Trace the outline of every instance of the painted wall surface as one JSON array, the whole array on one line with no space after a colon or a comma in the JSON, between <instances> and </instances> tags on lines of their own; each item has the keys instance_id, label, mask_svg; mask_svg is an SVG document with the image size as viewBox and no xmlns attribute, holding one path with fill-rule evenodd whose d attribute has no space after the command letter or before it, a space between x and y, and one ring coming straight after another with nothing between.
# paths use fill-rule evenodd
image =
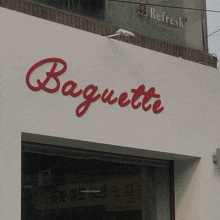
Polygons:
<instances>
[{"instance_id":1,"label":"painted wall surface","mask_svg":"<svg viewBox=\"0 0 220 220\"><path fill-rule=\"evenodd\" d=\"M114 40L16 12L0 8L0 58L1 67L0 78L0 171L0 219L9 220L20 219L21 159L21 132L53 136L148 150L201 157L201 160L175 161L175 188L176 220L197 220L218 219L220 215L220 172L212 162L212 156L219 146L220 114L220 86L219 70ZM62 95L61 90L55 93L48 93L42 90L35 92L29 89L25 81L26 73L36 62L49 57L57 57L66 61L68 70L59 77L61 86L68 80L73 80L78 84L77 88L83 89L91 83L99 87L97 93L102 92L107 88L114 90L116 96L126 91L131 98L131 89L135 89L144 84L147 90L154 86L160 97L164 110L157 115L151 110L145 112L140 108L135 110L129 105L122 108L117 103L110 105L99 100L91 104L87 112L81 117L76 117L75 110L80 103L84 101L82 95L76 98ZM31 81L35 86L38 78L43 81L47 72L51 70L52 64L45 64L37 69L33 74ZM50 86L55 86L55 82L51 79Z\"/></svg>"}]
</instances>

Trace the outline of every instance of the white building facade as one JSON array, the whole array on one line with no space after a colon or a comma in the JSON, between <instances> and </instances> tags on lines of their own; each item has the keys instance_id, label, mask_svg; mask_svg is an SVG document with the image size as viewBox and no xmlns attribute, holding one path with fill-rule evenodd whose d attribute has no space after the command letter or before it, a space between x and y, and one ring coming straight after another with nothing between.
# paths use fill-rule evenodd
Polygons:
<instances>
[{"instance_id":1,"label":"white building facade","mask_svg":"<svg viewBox=\"0 0 220 220\"><path fill-rule=\"evenodd\" d=\"M81 141L87 143L76 147L77 149L114 154L131 157L146 158L154 160L171 161L174 165L174 192L172 212L171 217L178 220L196 220L219 219L220 211L220 171L213 162L212 158L219 146L220 112L220 100L219 96L220 88L219 70L199 64L104 37L6 9L0 8L1 31L0 124L0 136L1 140L0 157L0 219L9 220L21 219L21 176L22 170L21 145L22 141L40 144L52 144L71 148L74 141ZM117 98L114 103L105 102L107 90L114 91L112 98Z\"/></svg>"}]
</instances>

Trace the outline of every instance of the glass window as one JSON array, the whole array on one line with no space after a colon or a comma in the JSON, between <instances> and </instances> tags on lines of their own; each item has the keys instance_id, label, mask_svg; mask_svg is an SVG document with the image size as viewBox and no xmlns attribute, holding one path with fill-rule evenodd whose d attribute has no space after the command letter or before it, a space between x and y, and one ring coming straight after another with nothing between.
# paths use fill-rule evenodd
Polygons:
<instances>
[{"instance_id":1,"label":"glass window","mask_svg":"<svg viewBox=\"0 0 220 220\"><path fill-rule=\"evenodd\" d=\"M22 143L22 185L21 189L22 193L21 203L22 209L22 220L31 219L42 220L40 219L91 220L120 220L166 220L171 219L171 171L171 162L157 161L99 153L54 147L51 147Z\"/></svg>"},{"instance_id":2,"label":"glass window","mask_svg":"<svg viewBox=\"0 0 220 220\"><path fill-rule=\"evenodd\" d=\"M33 1L42 4L57 8L63 10L69 11L75 14L81 15L86 17L99 20L103 20L104 19L105 7L105 0L31 0Z\"/></svg>"}]
</instances>

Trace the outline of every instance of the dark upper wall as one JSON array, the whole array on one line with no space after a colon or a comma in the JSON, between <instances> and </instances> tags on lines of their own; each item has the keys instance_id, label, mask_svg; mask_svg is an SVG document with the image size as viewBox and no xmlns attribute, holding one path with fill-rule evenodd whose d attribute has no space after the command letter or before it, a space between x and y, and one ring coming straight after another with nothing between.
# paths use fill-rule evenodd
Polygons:
<instances>
[{"instance_id":1,"label":"dark upper wall","mask_svg":"<svg viewBox=\"0 0 220 220\"><path fill-rule=\"evenodd\" d=\"M92 17L91 19L84 16L77 15L77 12L68 11L65 7L69 7L66 1L65 3L63 8L61 9L55 7L51 7L41 3L41 4L29 1L21 0L0 0L0 6L41 18L83 30L104 36L107 36L115 33L118 28L105 22L100 22L97 17L95 18ZM194 49L188 45L187 46L183 46L163 40L159 40L146 36L140 34L136 34L135 37L126 37L120 36L115 39L122 41L146 48L167 54L185 59L191 61L199 63L216 68L218 62L217 58L203 50Z\"/></svg>"},{"instance_id":2,"label":"dark upper wall","mask_svg":"<svg viewBox=\"0 0 220 220\"><path fill-rule=\"evenodd\" d=\"M207 31L206 13L201 11L189 10L181 9L172 7L190 8L205 9L205 0L140 0L142 1L134 0L56 0L32 0L32 1L71 12L80 15L90 18L109 23L111 25L124 29L129 30L135 33L155 39L172 43L176 45L184 46L196 49L202 51L208 52ZM139 4L139 2L143 2L143 4ZM169 7L161 7L164 5ZM156 5L163 5L161 6L154 6Z\"/></svg>"}]
</instances>

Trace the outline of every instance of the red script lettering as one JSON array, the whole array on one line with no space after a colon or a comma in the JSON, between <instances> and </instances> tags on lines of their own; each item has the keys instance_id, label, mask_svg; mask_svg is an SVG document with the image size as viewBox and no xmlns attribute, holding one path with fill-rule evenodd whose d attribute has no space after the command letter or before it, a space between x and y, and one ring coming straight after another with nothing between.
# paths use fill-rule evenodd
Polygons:
<instances>
[{"instance_id":1,"label":"red script lettering","mask_svg":"<svg viewBox=\"0 0 220 220\"><path fill-rule=\"evenodd\" d=\"M131 103L132 109L137 109L141 106L144 111L149 111L152 107L152 111L156 114L163 112L164 108L161 104L160 95L155 93L155 89L156 88L152 87L145 92L145 85L141 85L136 89L130 89L133 94L132 99L129 99L129 95L127 92L123 92L117 97L112 97L114 93L114 90L108 91L110 90L106 89L101 93L103 94L98 93L98 86L91 84L87 86L84 90L80 89L76 89L77 83L71 80L64 83L61 89L62 94L65 96L77 97L82 94L83 98L86 100L77 106L76 111L76 115L79 117L83 116L89 108L91 104L99 99L104 103L107 103L111 105L117 102L120 107L125 107ZM59 58L48 58L38 62L31 67L28 71L26 75L26 83L29 88L34 91L44 90L49 93L53 93L57 92L60 88L60 81L58 77L64 73L67 69L67 65L65 61ZM47 63L53 63L51 70L48 72L46 72L46 78L42 81L38 79L36 81L38 86L33 86L30 81L30 78L34 71L40 66ZM55 81L56 85L52 88L49 88L47 84L52 79ZM62 64L62 69L56 72L57 64L58 63ZM156 98L153 104L149 104L149 102L152 98ZM137 101L142 97L143 97L142 101Z\"/></svg>"}]
</instances>

